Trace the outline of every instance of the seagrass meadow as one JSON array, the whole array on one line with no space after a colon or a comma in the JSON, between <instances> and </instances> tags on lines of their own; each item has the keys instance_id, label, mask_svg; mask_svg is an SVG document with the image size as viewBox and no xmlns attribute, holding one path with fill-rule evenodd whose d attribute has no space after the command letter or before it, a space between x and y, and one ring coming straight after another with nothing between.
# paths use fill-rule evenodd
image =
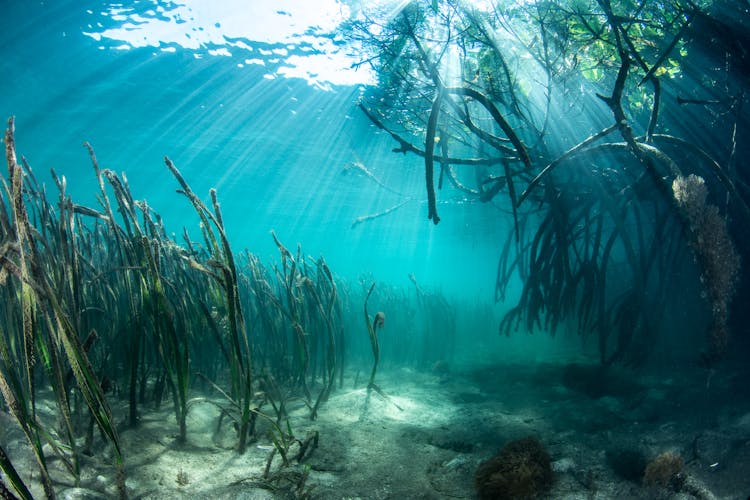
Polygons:
<instances>
[{"instance_id":1,"label":"seagrass meadow","mask_svg":"<svg viewBox=\"0 0 750 500\"><path fill-rule=\"evenodd\" d=\"M271 0L90 2L9 0L0 7L0 87L4 164L0 172L0 498L381 499L744 499L750 495L750 265L750 120L750 5L741 0Z\"/></svg>"}]
</instances>

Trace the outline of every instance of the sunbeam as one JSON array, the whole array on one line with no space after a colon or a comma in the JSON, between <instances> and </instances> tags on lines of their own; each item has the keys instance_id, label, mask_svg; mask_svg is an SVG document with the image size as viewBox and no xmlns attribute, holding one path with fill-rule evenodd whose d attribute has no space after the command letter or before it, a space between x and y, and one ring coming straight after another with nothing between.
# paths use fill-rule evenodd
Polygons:
<instances>
[{"instance_id":1,"label":"sunbeam","mask_svg":"<svg viewBox=\"0 0 750 500\"><path fill-rule=\"evenodd\" d=\"M750 334L750 168L750 7L745 0L131 0L94 2L4 1L0 37L0 114L5 118L5 168L0 170L0 498L363 498L664 498L745 498L750 490Z\"/></svg>"}]
</instances>

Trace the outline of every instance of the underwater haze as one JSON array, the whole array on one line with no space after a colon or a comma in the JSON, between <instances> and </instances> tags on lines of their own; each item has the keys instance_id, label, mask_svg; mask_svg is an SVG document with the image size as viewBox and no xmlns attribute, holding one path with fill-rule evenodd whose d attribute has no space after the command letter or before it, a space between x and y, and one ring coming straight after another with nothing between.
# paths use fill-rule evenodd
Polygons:
<instances>
[{"instance_id":1,"label":"underwater haze","mask_svg":"<svg viewBox=\"0 0 750 500\"><path fill-rule=\"evenodd\" d=\"M5 0L0 21L0 115L4 120L5 164L0 174L0 486L1 498L201 498L532 499L537 498L740 499L750 497L750 285L750 119L750 4L741 0L135 0L131 1Z\"/></svg>"},{"instance_id":2,"label":"underwater haze","mask_svg":"<svg viewBox=\"0 0 750 500\"><path fill-rule=\"evenodd\" d=\"M92 204L95 182L83 141L91 143L104 167L125 173L136 197L144 199L165 219L167 229L180 234L183 226L193 230L197 222L175 191L176 186L162 162L165 154L173 160L202 197L214 186L218 191L232 243L237 250L248 249L265 259L277 255L270 233L272 229L293 248L298 242L313 256L324 255L335 271L353 280L365 272L407 286L409 272L428 284L491 297L495 274L482 263L494 261L507 224L497 222L495 209L458 199L449 209L456 212L439 229L425 223L422 165L418 158L392 154L388 137L377 130L357 108L358 98L372 77L366 70L356 71L333 30L350 15L350 6L333 1L314 7L298 2L245 5L241 2L193 3L76 4L11 2L5 9L2 65L7 75L1 98L3 116L16 116L18 149L39 173L52 168L68 179L69 193L83 204ZM355 220L410 200L394 216L353 227ZM353 165L362 165L389 188L384 189L361 174Z\"/></svg>"}]
</instances>

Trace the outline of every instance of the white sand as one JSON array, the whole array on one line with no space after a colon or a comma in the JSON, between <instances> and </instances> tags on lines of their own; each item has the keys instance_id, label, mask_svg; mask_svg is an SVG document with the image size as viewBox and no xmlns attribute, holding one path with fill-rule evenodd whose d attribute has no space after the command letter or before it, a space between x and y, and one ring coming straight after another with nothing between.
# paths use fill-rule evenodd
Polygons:
<instances>
[{"instance_id":1,"label":"white sand","mask_svg":"<svg viewBox=\"0 0 750 500\"><path fill-rule=\"evenodd\" d=\"M236 435L229 422L215 434L218 412L214 404L194 403L188 417L188 444L175 445L177 427L168 399L160 411L147 411L138 428L120 430L125 454L128 495L132 498L156 499L179 498L295 498L309 494L314 498L353 499L476 498L472 477L479 463L493 455L508 441L535 434L547 448L553 462L556 480L548 498L564 499L615 498L744 498L750 489L750 404L722 397L721 380L713 379L714 389L704 388L698 373L694 382L651 379L636 381L626 374L616 379L611 394L587 394L589 386L577 386L577 379L567 379L564 365L542 364L536 366L498 365L450 374L419 373L408 369L378 374L377 382L389 399L357 386L349 379L320 407L318 420L309 420L309 409L299 398L288 401L292 431L300 439L317 430L319 445L301 461L284 468L276 455L268 477L262 477L273 446L268 437L269 424L260 418L256 439L242 456L233 451ZM666 449L682 454L689 485L679 492L649 490L639 482L620 478L607 462L606 450L637 449L650 459ZM116 494L112 453L98 436L95 457L83 457L80 487L76 489L59 459L49 459L53 480L61 498L111 498ZM22 435L7 413L0 412L0 440L36 497L43 498L37 468ZM115 408L123 420L126 406Z\"/></svg>"}]
</instances>

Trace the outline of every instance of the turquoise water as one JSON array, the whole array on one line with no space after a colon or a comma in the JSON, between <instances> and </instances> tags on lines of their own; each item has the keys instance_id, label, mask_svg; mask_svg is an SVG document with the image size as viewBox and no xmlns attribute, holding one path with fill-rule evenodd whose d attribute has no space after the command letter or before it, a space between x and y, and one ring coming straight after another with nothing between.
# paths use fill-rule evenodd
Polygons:
<instances>
[{"instance_id":1,"label":"turquoise water","mask_svg":"<svg viewBox=\"0 0 750 500\"><path fill-rule=\"evenodd\" d=\"M88 354L100 379L90 378L113 407L131 457L154 445L147 458L134 460L126 455L130 493L201 498L216 492L173 468L193 459L192 476L232 482L227 499L245 487L246 463L255 459L252 477L260 479L279 448L276 437L320 430L320 449L311 461L301 455L291 468L321 490L319 498L476 498L475 470L506 443L528 435L538 436L554 461L555 484L549 498L712 498L709 490L742 499L749 484L747 119L750 9L733 2L705 2L735 9L706 10L689 28L685 13L676 14L670 29L686 22L673 62L658 74L662 82L657 137L645 138L655 92L633 65L622 103L627 117L615 124L609 98L618 72L617 56L596 60L601 76L567 53L549 66L561 72L547 103L547 76L533 56L517 51L525 35L495 26L519 78L511 86L523 104L514 112L507 100L509 90L482 80L486 68L469 68L475 78L440 67L466 89L485 86L533 156L524 170L519 147L486 152L491 141L471 138L458 111L445 105L452 155L501 156L514 170L456 168L471 186L499 186L499 194L489 204L467 196L449 184L437 194L440 224L429 221L423 157L395 153L393 137L377 128L358 106L388 95L336 29L368 3L355 0L3 1L0 20L0 119L15 116L16 149L46 188L46 200L58 200L51 172L64 177L74 203L100 210L102 200L84 140L93 146L100 166L123 174L136 198L161 215L169 233L181 244L184 227L194 242L202 240L198 217L163 161L170 157L194 191L210 206L209 190L215 187L226 230L236 256L246 249L263 263L240 261L238 300L221 257L172 249L161 238L118 240L109 226L100 251L70 287L63 230L45 242L37 343L59 347L59 333L48 319L54 294L60 293L72 331L84 340L89 330L101 337ZM52 379L25 349L28 294L20 277L24 243L17 234L3 234L0 373L21 379L13 390L37 392L41 421L58 423L49 388L61 384L77 397L72 374ZM205 467L206 454L232 452L241 399L276 417L260 422L255 449L231 461L241 472ZM0 445L10 448L17 467L40 493L37 467L18 427L0 400ZM85 458L84 488L115 494L113 456ZM521 206L519 238L514 240L512 200L545 166L557 166ZM679 458L679 473L650 479L667 490L650 490L646 460ZM671 39L637 40L649 65ZM471 109L494 134L509 136L474 100ZM607 138L566 156L565 151L608 126ZM433 96L397 95L423 106L414 114L426 118ZM192 404L186 446L173 438ZM428 18L454 4L425 1L420 4ZM88 415L77 407L75 440L88 429ZM293 269L273 241L271 231L296 256ZM384 2L396 20L408 2ZM420 128L410 139L421 148L427 134ZM336 280L330 280L317 259L323 255ZM516 179L515 195L499 180ZM497 76L497 63L487 56L490 76ZM658 21L632 21L646 31ZM625 142L632 131L642 149Z\"/></svg>"},{"instance_id":2,"label":"turquoise water","mask_svg":"<svg viewBox=\"0 0 750 500\"><path fill-rule=\"evenodd\" d=\"M178 241L184 226L195 240L200 235L197 218L184 197L174 192L178 185L163 164L168 155L197 193L207 201L209 189L216 187L230 241L237 252L247 249L266 263L279 258L270 234L273 230L286 246L314 257L323 256L343 282L376 281L411 290L410 274L422 286L441 291L452 299L487 305L499 316L516 303L521 285L518 272L510 274L503 303L493 303L498 263L514 223L506 191L487 204L449 187L438 192L439 226L429 222L423 158L394 153L395 141L370 121L358 107L364 96L373 96L373 76L335 29L359 13L360 3L331 0L314 4L298 1L212 4L195 0L188 2L81 3L6 1L0 34L0 117L16 116L16 143L54 199L55 189L48 174L50 168L67 179L67 190L77 204L98 208L96 180L83 141L93 145L101 166L125 174L135 197L146 201L163 219ZM708 76L717 71L710 30L704 40L692 33L688 53L676 75L666 75L658 132L677 135L725 161L731 130L717 132L694 124L727 122L718 111L675 104L675 98L711 99ZM528 140L535 151L535 173L550 159L612 122L611 112L596 92L610 92L610 80L600 79L558 90L550 103L551 119L543 142ZM701 272L687 258L671 276L654 278L654 297L671 297L661 329L669 350L676 335L678 347L700 352L709 312L696 276ZM542 122L544 75L537 68L519 86L531 121ZM710 200L730 223L738 217L727 213L727 195L718 181L704 173L714 194ZM648 124L649 92L642 104L625 102L638 133ZM740 120L735 159L739 195L744 196L744 144ZM612 264L607 292L615 303L630 278L618 275ZM564 210L575 211L589 181L585 176L572 179L583 191L572 196ZM591 172L618 171L620 159L604 159L603 165L590 165ZM679 148L670 150L689 174L696 156L680 159ZM611 260L623 262L628 251L616 243ZM537 221L532 215L524 238L530 244ZM741 65L731 89L744 84ZM646 213L643 225L647 233L655 227ZM742 231L734 231L740 249L746 242ZM737 282L737 296L745 296L747 284ZM523 208L533 211L544 206L527 202Z\"/></svg>"},{"instance_id":3,"label":"turquoise water","mask_svg":"<svg viewBox=\"0 0 750 500\"><path fill-rule=\"evenodd\" d=\"M48 170L67 177L67 190L77 204L98 208L96 180L83 141L91 143L102 167L124 173L136 198L146 200L180 242L184 226L194 240L201 234L196 216L163 163L166 155L176 164L195 191L207 202L209 189L217 189L229 238L235 251L249 250L264 262L275 262L280 255L269 233L273 230L289 249L301 244L304 255L324 256L333 272L348 284L375 281L412 291L410 275L423 287L441 291L450 299L487 306L495 315L490 335L494 335L498 317L516 304L521 285L518 273L511 273L503 302L494 302L498 263L514 223L505 191L488 204L467 196L448 185L437 194L441 224L429 222L423 158L394 153L395 140L372 124L357 105L372 94L374 77L343 40L335 28L360 12L358 2L254 2L249 6L226 2L213 5L195 0L183 3L135 2L131 4L59 2L6 2L0 35L0 117L16 116L17 151L26 157L54 200L56 193ZM611 124L611 112L595 92L610 92L606 80L559 91L550 105L552 119L541 148L552 158L596 131ZM699 143L708 131L683 125L696 109L674 106L674 96L705 97L704 85L693 75L713 66L696 49L682 65L682 75L665 83L659 130ZM701 351L706 327L686 328L689 324L705 325L707 309L694 275L699 272L686 261L685 281L690 294L672 293L661 337L687 339L676 343L690 352ZM533 121L544 108L543 75L537 70L530 75L535 85L520 82ZM641 130L648 121L647 107L630 106ZM616 300L620 276L614 270L610 295ZM624 249L615 244L612 260L624 260ZM530 244L534 228L533 216L525 234ZM618 169L617 158L605 166ZM707 119L696 113L695 124ZM723 155L721 146L709 153ZM741 140L737 157L743 159ZM715 141L723 145L726 134ZM664 349L674 349L670 339ZM536 209L529 201L523 208Z\"/></svg>"},{"instance_id":4,"label":"turquoise water","mask_svg":"<svg viewBox=\"0 0 750 500\"><path fill-rule=\"evenodd\" d=\"M206 48L195 49L168 42L155 46L135 47L118 40L91 36L124 25L155 6L149 2L136 3L124 20L114 20L107 4L14 2L4 8L1 46L3 81L0 90L0 116L16 116L18 150L44 180L50 167L67 178L69 192L79 203L94 206L95 178L82 142L90 141L102 166L126 174L135 197L146 200L164 219L169 230L181 235L183 225L197 235L197 221L185 199L174 193L176 184L162 162L169 155L198 194L207 197L209 188L217 187L230 239L237 250L248 249L265 260L278 257L269 233L273 229L289 248L301 243L306 254L324 255L337 274L352 279L369 272L377 279L409 286L408 274L413 272L421 283L470 296L491 298L499 249L508 231L508 221L493 206L470 202L449 192L441 196L443 221L438 228L427 221L422 159L392 154L393 140L377 130L357 107L363 84L336 84L311 78L287 77L281 63L247 64L248 59L278 60L277 55L261 56L260 52L286 46L275 42L244 40L250 50L227 45L233 55L210 55ZM355 219L406 203L393 214L352 227ZM360 163L394 192L383 188L350 166ZM274 12L272 18L283 21L291 16Z\"/></svg>"}]
</instances>

